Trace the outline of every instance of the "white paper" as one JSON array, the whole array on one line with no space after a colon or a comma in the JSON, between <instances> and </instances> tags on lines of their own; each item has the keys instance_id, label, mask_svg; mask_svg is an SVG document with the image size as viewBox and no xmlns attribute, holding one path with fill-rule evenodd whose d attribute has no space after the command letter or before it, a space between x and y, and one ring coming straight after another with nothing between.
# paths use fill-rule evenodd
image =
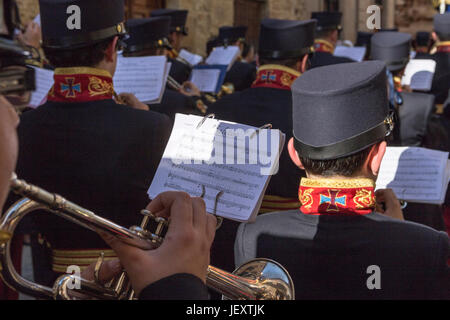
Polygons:
<instances>
[{"instance_id":1,"label":"white paper","mask_svg":"<svg viewBox=\"0 0 450 320\"><path fill-rule=\"evenodd\" d=\"M404 75L402 79L402 85L410 86L414 90L427 91L431 90L432 84L433 79L436 67L436 61L429 59L412 59L406 67Z\"/></svg>"},{"instance_id":2,"label":"white paper","mask_svg":"<svg viewBox=\"0 0 450 320\"><path fill-rule=\"evenodd\" d=\"M414 147L388 147L382 163L376 185L378 189L392 188L399 199L411 202L424 203L441 204L444 202L448 181L448 174L447 170L448 160L448 153L429 149Z\"/></svg>"},{"instance_id":3,"label":"white paper","mask_svg":"<svg viewBox=\"0 0 450 320\"><path fill-rule=\"evenodd\" d=\"M206 64L213 65L227 65L229 70L240 54L240 48L237 46L231 46L225 47L221 46L223 47L215 47L209 56L206 60Z\"/></svg>"},{"instance_id":4,"label":"white paper","mask_svg":"<svg viewBox=\"0 0 450 320\"><path fill-rule=\"evenodd\" d=\"M45 102L48 93L54 83L53 74L55 73L51 70L49 70L33 67L35 70L35 74L36 90L31 93L31 97L29 105L30 107L35 108L39 106Z\"/></svg>"},{"instance_id":5,"label":"white paper","mask_svg":"<svg viewBox=\"0 0 450 320\"><path fill-rule=\"evenodd\" d=\"M340 46L336 46L334 53L335 56L346 57L358 62L362 62L364 58L366 53L366 47L354 47Z\"/></svg>"},{"instance_id":6,"label":"white paper","mask_svg":"<svg viewBox=\"0 0 450 320\"><path fill-rule=\"evenodd\" d=\"M113 79L115 91L119 94L122 93L133 93L141 102L148 103L158 101L160 101L165 89L167 69L167 58L164 56L128 57L124 57L119 54L118 59L117 68Z\"/></svg>"},{"instance_id":7,"label":"white paper","mask_svg":"<svg viewBox=\"0 0 450 320\"><path fill-rule=\"evenodd\" d=\"M197 65L203 61L203 57L190 52L184 49L182 49L179 54L180 57L189 62L192 66L196 66Z\"/></svg>"},{"instance_id":8,"label":"white paper","mask_svg":"<svg viewBox=\"0 0 450 320\"><path fill-rule=\"evenodd\" d=\"M191 82L197 86L201 92L207 92L212 93L216 91L217 85L220 77L221 71L220 69L197 69L193 68L191 75Z\"/></svg>"},{"instance_id":9,"label":"white paper","mask_svg":"<svg viewBox=\"0 0 450 320\"><path fill-rule=\"evenodd\" d=\"M263 173L260 161L250 162L257 153L267 152L268 144L259 144L260 138L258 134L247 137L247 145L239 137L236 141L225 138L231 134L227 129L257 129L244 125L208 119L199 127L203 118L198 116L177 114L175 120L174 127L162 159L148 192L150 198L153 199L159 194L166 191L183 191L193 196L201 196L204 192L204 198L208 212L219 216L238 221L250 221L255 218L261 204L264 193L271 176ZM280 153L284 142L284 136L279 130L270 130L270 150L276 150L272 156L276 161L267 164L266 169L276 170ZM219 192L224 192L218 197Z\"/></svg>"}]
</instances>

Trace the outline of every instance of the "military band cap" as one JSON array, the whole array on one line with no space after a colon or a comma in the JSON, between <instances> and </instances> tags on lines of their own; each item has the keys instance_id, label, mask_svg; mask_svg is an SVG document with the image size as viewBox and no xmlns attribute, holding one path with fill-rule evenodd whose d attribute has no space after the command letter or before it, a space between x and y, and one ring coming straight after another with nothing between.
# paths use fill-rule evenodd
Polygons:
<instances>
[{"instance_id":1,"label":"military band cap","mask_svg":"<svg viewBox=\"0 0 450 320\"><path fill-rule=\"evenodd\" d=\"M168 45L168 41L167 37L169 36L171 19L170 17L161 16L159 17L136 19L131 19L126 22L126 27L130 37L125 41L126 45L124 53L133 53L149 49L162 48L166 47Z\"/></svg>"},{"instance_id":2,"label":"military band cap","mask_svg":"<svg viewBox=\"0 0 450 320\"><path fill-rule=\"evenodd\" d=\"M446 12L448 13L440 14L436 14L434 17L434 21L433 26L434 24L434 31L439 35L437 36L449 38L450 36L450 12Z\"/></svg>"},{"instance_id":3,"label":"military band cap","mask_svg":"<svg viewBox=\"0 0 450 320\"><path fill-rule=\"evenodd\" d=\"M39 0L43 43L44 48L64 50L85 47L116 36L124 36L126 33L124 22L124 0Z\"/></svg>"},{"instance_id":4,"label":"military band cap","mask_svg":"<svg viewBox=\"0 0 450 320\"><path fill-rule=\"evenodd\" d=\"M181 33L185 35L188 35L188 31L186 25L188 13L188 10L166 9L156 9L158 10L153 10L150 15L152 17L168 16L171 17L171 24L170 31L172 32L176 32Z\"/></svg>"},{"instance_id":5,"label":"military band cap","mask_svg":"<svg viewBox=\"0 0 450 320\"><path fill-rule=\"evenodd\" d=\"M261 23L259 42L259 48L258 55L262 58L277 60L296 58L298 58L308 53L312 52L312 47L314 43L316 20L312 19L313 20L300 21L272 19L263 19Z\"/></svg>"},{"instance_id":6,"label":"military band cap","mask_svg":"<svg viewBox=\"0 0 450 320\"><path fill-rule=\"evenodd\" d=\"M330 160L349 156L363 150L385 139L393 129L388 103L386 69L384 63L377 60L357 63L346 63L327 66L312 69L305 73L295 81L291 89L293 98L293 124L294 146L301 157L317 160Z\"/></svg>"},{"instance_id":7,"label":"military band cap","mask_svg":"<svg viewBox=\"0 0 450 320\"><path fill-rule=\"evenodd\" d=\"M405 67L409 60L411 47L411 35L406 33L394 32L378 32L371 38L371 60L379 60L385 62L387 67L391 71L398 71Z\"/></svg>"},{"instance_id":8,"label":"military band cap","mask_svg":"<svg viewBox=\"0 0 450 320\"><path fill-rule=\"evenodd\" d=\"M231 44L241 39L245 40L248 27L244 26L224 26L220 28L219 29L219 33L218 37L221 44Z\"/></svg>"},{"instance_id":9,"label":"military band cap","mask_svg":"<svg viewBox=\"0 0 450 320\"><path fill-rule=\"evenodd\" d=\"M325 11L323 12L312 12L311 17L311 19L316 19L317 21L317 25L316 27L317 31L332 30L342 30L341 22L342 16L342 12L337 12Z\"/></svg>"},{"instance_id":10,"label":"military band cap","mask_svg":"<svg viewBox=\"0 0 450 320\"><path fill-rule=\"evenodd\" d=\"M383 28L379 29L379 32L397 32L399 31L398 28Z\"/></svg>"}]
</instances>

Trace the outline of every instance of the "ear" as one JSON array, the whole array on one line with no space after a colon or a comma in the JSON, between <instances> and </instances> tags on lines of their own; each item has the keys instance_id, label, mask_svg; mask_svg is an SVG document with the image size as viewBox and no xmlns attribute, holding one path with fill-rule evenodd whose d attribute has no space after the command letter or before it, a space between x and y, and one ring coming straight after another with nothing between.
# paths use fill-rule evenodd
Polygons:
<instances>
[{"instance_id":1,"label":"ear","mask_svg":"<svg viewBox=\"0 0 450 320\"><path fill-rule=\"evenodd\" d=\"M383 158L385 154L387 146L387 143L384 141L380 143L373 146L368 158L366 168L375 176L377 176L379 172Z\"/></svg>"},{"instance_id":2,"label":"ear","mask_svg":"<svg viewBox=\"0 0 450 320\"><path fill-rule=\"evenodd\" d=\"M105 54L105 58L107 62L114 62L115 55L117 54L116 48L117 48L118 37L116 36L110 43L106 49Z\"/></svg>"},{"instance_id":3,"label":"ear","mask_svg":"<svg viewBox=\"0 0 450 320\"><path fill-rule=\"evenodd\" d=\"M291 138L288 143L288 151L291 159L295 165L303 170L305 170L303 164L302 164L297 152L295 149L294 144L294 138Z\"/></svg>"},{"instance_id":4,"label":"ear","mask_svg":"<svg viewBox=\"0 0 450 320\"><path fill-rule=\"evenodd\" d=\"M261 66L260 61L259 54L256 54L255 57L256 64L258 68Z\"/></svg>"},{"instance_id":5,"label":"ear","mask_svg":"<svg viewBox=\"0 0 450 320\"><path fill-rule=\"evenodd\" d=\"M307 71L308 55L305 55L302 59L297 62L297 71L303 73Z\"/></svg>"},{"instance_id":6,"label":"ear","mask_svg":"<svg viewBox=\"0 0 450 320\"><path fill-rule=\"evenodd\" d=\"M338 30L333 30L333 32L331 34L331 39L334 44L336 44L339 37L339 33Z\"/></svg>"},{"instance_id":7,"label":"ear","mask_svg":"<svg viewBox=\"0 0 450 320\"><path fill-rule=\"evenodd\" d=\"M432 38L434 42L438 42L439 40L438 36L437 36L436 32L433 31L431 35L432 35Z\"/></svg>"}]
</instances>

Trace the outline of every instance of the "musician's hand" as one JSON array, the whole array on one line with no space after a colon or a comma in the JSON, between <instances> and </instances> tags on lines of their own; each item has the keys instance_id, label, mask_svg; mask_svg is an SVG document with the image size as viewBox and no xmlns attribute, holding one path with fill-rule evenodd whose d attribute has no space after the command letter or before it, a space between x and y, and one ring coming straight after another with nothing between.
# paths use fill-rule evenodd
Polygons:
<instances>
[{"instance_id":1,"label":"musician's hand","mask_svg":"<svg viewBox=\"0 0 450 320\"><path fill-rule=\"evenodd\" d=\"M19 41L29 46L39 49L41 45L42 34L41 33L41 28L38 23L34 22L30 22L27 26L27 27L24 33L20 33L17 37Z\"/></svg>"},{"instance_id":2,"label":"musician's hand","mask_svg":"<svg viewBox=\"0 0 450 320\"><path fill-rule=\"evenodd\" d=\"M123 93L119 95L119 97L124 104L130 106L135 109L149 111L149 106L139 101L135 95L130 93Z\"/></svg>"},{"instance_id":3,"label":"musician's hand","mask_svg":"<svg viewBox=\"0 0 450 320\"><path fill-rule=\"evenodd\" d=\"M175 274L186 273L194 275L206 283L206 275L210 257L210 250L214 237L217 223L216 218L206 213L205 202L199 198L192 198L184 192L167 192L160 195L151 202L147 209L159 217L170 218L170 222L166 236L161 246L155 250L145 251L129 246L110 236L103 235L104 239L117 254L129 277L137 296L146 286L159 280Z\"/></svg>"},{"instance_id":4,"label":"musician's hand","mask_svg":"<svg viewBox=\"0 0 450 320\"><path fill-rule=\"evenodd\" d=\"M179 90L180 93L187 96L197 96L197 97L201 96L201 93L198 87L193 83L189 81L185 81L182 86Z\"/></svg>"},{"instance_id":5,"label":"musician's hand","mask_svg":"<svg viewBox=\"0 0 450 320\"><path fill-rule=\"evenodd\" d=\"M109 261L104 261L101 266L99 271L98 280L103 284L108 282L117 276L119 276L123 269L119 259L114 259ZM81 278L89 281L93 281L95 277L95 269L96 263L92 263L89 267L82 271Z\"/></svg>"},{"instance_id":6,"label":"musician's hand","mask_svg":"<svg viewBox=\"0 0 450 320\"><path fill-rule=\"evenodd\" d=\"M403 212L402 211L400 202L397 198L392 189L383 189L375 192L377 203L377 211L383 214L396 219L404 220ZM382 208L382 204L384 204L384 209Z\"/></svg>"}]
</instances>

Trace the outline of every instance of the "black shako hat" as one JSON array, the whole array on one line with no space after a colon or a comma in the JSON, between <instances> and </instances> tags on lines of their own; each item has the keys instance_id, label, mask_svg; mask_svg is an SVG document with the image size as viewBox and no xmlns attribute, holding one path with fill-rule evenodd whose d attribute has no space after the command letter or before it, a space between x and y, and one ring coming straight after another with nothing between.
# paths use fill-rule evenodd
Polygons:
<instances>
[{"instance_id":1,"label":"black shako hat","mask_svg":"<svg viewBox=\"0 0 450 320\"><path fill-rule=\"evenodd\" d=\"M241 39L245 40L248 27L244 26L224 26L220 28L219 27L219 32L218 39L222 45L230 45Z\"/></svg>"},{"instance_id":2,"label":"black shako hat","mask_svg":"<svg viewBox=\"0 0 450 320\"><path fill-rule=\"evenodd\" d=\"M314 160L332 160L352 155L365 149L376 143L384 140L393 130L392 117L388 108L386 69L384 63L377 61L369 61L367 62L338 64L311 69L296 80L291 88L293 97L293 124L294 146L300 156Z\"/></svg>"},{"instance_id":3,"label":"black shako hat","mask_svg":"<svg viewBox=\"0 0 450 320\"><path fill-rule=\"evenodd\" d=\"M279 60L286 59L297 58L313 51L314 38L315 36L316 20L297 21L289 20L267 19L263 19L261 23L259 41L259 48L258 53L260 58Z\"/></svg>"},{"instance_id":4,"label":"black shako hat","mask_svg":"<svg viewBox=\"0 0 450 320\"><path fill-rule=\"evenodd\" d=\"M171 21L170 32L177 32L181 33L185 35L188 35L188 31L186 25L187 18L188 14L188 10L166 9L156 9L158 10L153 10L150 15L152 17L167 16L171 17Z\"/></svg>"},{"instance_id":5,"label":"black shako hat","mask_svg":"<svg viewBox=\"0 0 450 320\"><path fill-rule=\"evenodd\" d=\"M317 21L316 31L333 30L342 30L341 21L342 17L342 13L340 12L333 12L326 11L322 12L312 12L311 17L311 19L316 19Z\"/></svg>"},{"instance_id":6,"label":"black shako hat","mask_svg":"<svg viewBox=\"0 0 450 320\"><path fill-rule=\"evenodd\" d=\"M409 60L411 47L411 35L406 33L394 32L378 32L371 38L371 60L379 60L384 62L390 71L397 71L405 67Z\"/></svg>"},{"instance_id":7,"label":"black shako hat","mask_svg":"<svg viewBox=\"0 0 450 320\"><path fill-rule=\"evenodd\" d=\"M436 14L434 17L434 21L433 26L434 30L438 35L440 37L450 38L450 12L446 12L448 13L440 14Z\"/></svg>"},{"instance_id":8,"label":"black shako hat","mask_svg":"<svg viewBox=\"0 0 450 320\"><path fill-rule=\"evenodd\" d=\"M116 36L126 35L126 30L124 26L124 0L39 0L43 43L44 48L65 50L79 48L88 46Z\"/></svg>"},{"instance_id":9,"label":"black shako hat","mask_svg":"<svg viewBox=\"0 0 450 320\"><path fill-rule=\"evenodd\" d=\"M162 16L158 17L137 19L131 19L126 22L126 27L130 37L125 41L126 45L123 53L133 53L149 49L162 48L169 46L167 38L170 32L170 28L171 18Z\"/></svg>"}]
</instances>

